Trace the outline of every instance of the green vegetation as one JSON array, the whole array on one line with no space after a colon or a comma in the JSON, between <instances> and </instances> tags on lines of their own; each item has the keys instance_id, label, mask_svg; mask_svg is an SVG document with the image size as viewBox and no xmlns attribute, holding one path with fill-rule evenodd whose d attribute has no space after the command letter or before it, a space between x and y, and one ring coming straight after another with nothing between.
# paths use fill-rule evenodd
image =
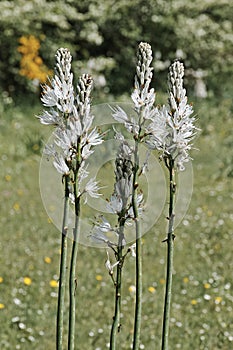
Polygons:
<instances>
[{"instance_id":1,"label":"green vegetation","mask_svg":"<svg viewBox=\"0 0 233 350\"><path fill-rule=\"evenodd\" d=\"M227 0L199 0L191 1L177 0L173 1L161 0L120 0L116 1L112 0L99 1L93 0L75 1L41 0L0 1L0 29L1 33L0 54L0 70L2 89L17 93L19 89L29 91L34 89L38 84L35 78L32 84L28 79L19 74L22 56L18 49L20 37L26 38L32 35L40 41L39 57L35 57L33 77L37 71L40 78L45 70L41 61L51 70L54 64L54 54L59 47L67 47L71 51L75 64L73 68L77 72L86 71L94 77L96 90L101 97L107 93L120 95L130 90L135 64L134 60L136 47L140 41L145 41L150 43L155 54L154 67L160 78L156 82L157 87L163 84L166 80L168 66L176 57L183 59L190 75L188 82L192 87L193 75L197 81L200 73L207 85L208 91L220 95L225 95L230 87L230 80L225 79L232 77L233 66L232 47L233 38L232 23L233 4ZM29 64L32 68L32 57L27 56ZM42 71L38 72L38 64Z\"/></svg>"},{"instance_id":2,"label":"green vegetation","mask_svg":"<svg viewBox=\"0 0 233 350\"><path fill-rule=\"evenodd\" d=\"M32 105L23 100L21 105L13 106L8 99L8 105L2 106L0 122L1 131L0 152L1 183L0 188L1 199L0 206L1 210L0 301L0 314L1 320L0 349L34 349L39 350L54 349L57 299L57 283L59 268L60 233L49 220L41 202L38 178L42 139L46 140L52 130L42 127L33 115L40 113L42 107L38 104ZM173 349L230 349L233 339L232 312L232 239L233 231L232 198L233 187L231 178L226 176L227 163L223 160L230 158L230 150L226 143L233 126L232 117L232 101L225 99L217 104L211 100L194 102L195 110L200 118L199 125L203 130L195 144L199 151L193 151L194 186L192 200L190 207L183 221L176 230L173 288L170 337ZM114 288L104 264L106 257L106 250L80 246L78 269L79 296L77 306L78 318L77 347L84 350L97 349L105 349L109 339L114 298ZM156 228L143 236L143 298L142 321L142 343L146 349L158 348L161 337L161 323L164 289L164 278L166 245L162 242L166 229L166 210L157 223ZM122 330L119 336L121 343L121 349L128 349L133 330L133 322L132 318L135 282L132 277L134 269L134 258L129 258L124 272L124 281L122 301Z\"/></svg>"}]
</instances>

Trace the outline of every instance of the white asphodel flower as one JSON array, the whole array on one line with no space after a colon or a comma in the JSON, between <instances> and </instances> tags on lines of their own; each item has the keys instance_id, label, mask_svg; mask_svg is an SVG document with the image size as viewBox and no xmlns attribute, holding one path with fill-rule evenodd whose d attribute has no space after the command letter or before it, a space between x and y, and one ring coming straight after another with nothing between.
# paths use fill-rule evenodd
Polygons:
<instances>
[{"instance_id":1,"label":"white asphodel flower","mask_svg":"<svg viewBox=\"0 0 233 350\"><path fill-rule=\"evenodd\" d=\"M184 164L190 160L189 152L192 147L191 141L193 140L197 130L194 124L196 118L191 116L193 113L193 108L187 101L186 91L183 86L184 67L182 63L176 60L169 68L168 81L169 94L168 105L160 108L156 108L155 113L155 118L148 127L147 132L151 135L148 141L149 146L163 152L162 153L164 157L170 156L174 160L176 167L180 170L184 170L185 168Z\"/></svg>"},{"instance_id":2,"label":"white asphodel flower","mask_svg":"<svg viewBox=\"0 0 233 350\"><path fill-rule=\"evenodd\" d=\"M58 100L58 98L54 90L54 89L47 85L43 87L43 94L41 98L41 100L44 106L47 107L53 107L57 106Z\"/></svg>"},{"instance_id":3,"label":"white asphodel flower","mask_svg":"<svg viewBox=\"0 0 233 350\"><path fill-rule=\"evenodd\" d=\"M155 100L155 96L154 89L150 87L151 82L153 74L153 68L151 67L152 57L152 51L151 46L147 43L141 42L138 47L137 60L134 91L131 96L133 103L137 112L141 112L143 107L143 119L151 119L153 116L153 107Z\"/></svg>"},{"instance_id":4,"label":"white asphodel flower","mask_svg":"<svg viewBox=\"0 0 233 350\"><path fill-rule=\"evenodd\" d=\"M136 257L136 243L135 243L131 245L128 249L129 252L131 252L132 257Z\"/></svg>"},{"instance_id":5,"label":"white asphodel flower","mask_svg":"<svg viewBox=\"0 0 233 350\"><path fill-rule=\"evenodd\" d=\"M52 125L56 126L60 125L61 121L60 117L58 112L52 109L49 111L44 111L44 113L37 118L39 118L41 123L45 125Z\"/></svg>"},{"instance_id":6,"label":"white asphodel flower","mask_svg":"<svg viewBox=\"0 0 233 350\"><path fill-rule=\"evenodd\" d=\"M113 275L113 271L114 267L116 267L119 263L119 261L115 262L117 263L111 264L111 262L109 258L109 254L107 250L107 260L105 261L105 265L110 275Z\"/></svg>"},{"instance_id":7,"label":"white asphodel flower","mask_svg":"<svg viewBox=\"0 0 233 350\"><path fill-rule=\"evenodd\" d=\"M53 164L57 171L63 175L69 175L73 178L77 179L80 188L85 188L79 191L78 195L89 195L97 199L100 195L98 192L99 189L97 181L93 178L86 182L86 186L82 185L82 181L89 175L87 168L87 159L94 151L93 147L103 143L102 137L97 130L92 124L94 117L91 113L91 99L90 95L93 87L93 79L88 74L83 74L79 79L77 86L76 95L73 85L73 74L71 71L71 62L72 58L69 50L61 48L57 51L56 55L55 74L48 85L43 86L42 98L41 98L43 105L49 109L45 111L38 117L41 123L47 125L52 125L55 127L53 144L46 147L46 154L53 158Z\"/></svg>"},{"instance_id":8,"label":"white asphodel flower","mask_svg":"<svg viewBox=\"0 0 233 350\"><path fill-rule=\"evenodd\" d=\"M154 118L154 110L155 94L154 89L150 87L151 82L153 73L152 74L153 68L151 67L152 57L152 53L151 46L147 43L141 42L138 47L137 60L136 72L134 86L134 90L131 96L133 102L136 115L130 116L119 106L112 108L112 115L114 119L120 123L124 124L126 130L135 136L133 137L137 137L139 133L145 128L146 124Z\"/></svg>"},{"instance_id":9,"label":"white asphodel flower","mask_svg":"<svg viewBox=\"0 0 233 350\"><path fill-rule=\"evenodd\" d=\"M82 194L87 193L90 197L94 198L98 198L102 195L99 193L100 187L98 185L98 181L95 180L95 178L91 178L87 183L85 186L84 191L83 189Z\"/></svg>"},{"instance_id":10,"label":"white asphodel flower","mask_svg":"<svg viewBox=\"0 0 233 350\"><path fill-rule=\"evenodd\" d=\"M68 175L70 172L70 170L65 161L65 160L61 154L57 154L54 156L54 160L53 162L54 166L58 172L64 175Z\"/></svg>"}]
</instances>

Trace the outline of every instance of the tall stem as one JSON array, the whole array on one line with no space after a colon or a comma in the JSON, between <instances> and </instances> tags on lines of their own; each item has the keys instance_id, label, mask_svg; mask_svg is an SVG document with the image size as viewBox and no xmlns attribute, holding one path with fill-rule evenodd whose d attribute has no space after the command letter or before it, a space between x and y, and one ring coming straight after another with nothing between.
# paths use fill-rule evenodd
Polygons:
<instances>
[{"instance_id":1,"label":"tall stem","mask_svg":"<svg viewBox=\"0 0 233 350\"><path fill-rule=\"evenodd\" d=\"M121 301L121 284L122 278L123 256L123 247L122 245L124 234L123 235L124 229L124 223L122 226L120 223L118 244L117 253L117 261L119 261L118 265L117 266L117 273L115 285L115 307L112 326L111 330L110 341L110 350L116 350L116 336L117 332L120 332L121 325L120 323Z\"/></svg>"},{"instance_id":2,"label":"tall stem","mask_svg":"<svg viewBox=\"0 0 233 350\"><path fill-rule=\"evenodd\" d=\"M165 296L164 307L163 324L162 337L162 350L168 350L169 331L170 311L171 300L172 290L172 279L173 267L174 245L174 209L175 185L174 162L171 158L168 163L169 175L170 184L169 187L169 221L167 239L166 238L167 246L167 261L166 284Z\"/></svg>"},{"instance_id":3,"label":"tall stem","mask_svg":"<svg viewBox=\"0 0 233 350\"><path fill-rule=\"evenodd\" d=\"M76 210L75 229L74 227L73 237L72 248L70 266L69 287L69 324L68 345L68 350L72 350L74 349L75 339L75 323L76 309L75 298L77 285L76 270L76 265L78 249L78 241L79 225L80 205L81 204L77 203L78 206L78 210Z\"/></svg>"},{"instance_id":4,"label":"tall stem","mask_svg":"<svg viewBox=\"0 0 233 350\"><path fill-rule=\"evenodd\" d=\"M137 140L135 141L134 160L133 187L132 196L132 203L134 215L135 222L136 236L136 293L135 308L134 329L133 346L133 350L139 350L140 340L141 319L142 299L142 259L141 246L142 244L141 239L141 235L139 218L138 213L137 196L137 192L138 182L137 184L139 166L139 162L138 145L139 141ZM140 131L139 134L140 136Z\"/></svg>"},{"instance_id":5,"label":"tall stem","mask_svg":"<svg viewBox=\"0 0 233 350\"><path fill-rule=\"evenodd\" d=\"M76 266L78 249L78 245L80 218L80 198L78 194L78 174L80 163L80 144L78 139L77 146L78 151L77 154L77 160L76 169L74 173L74 187L75 209L75 226L73 232L73 237L71 257L70 265L69 288L69 321L68 344L68 350L74 350L75 340L75 327L76 307L75 298L77 285L76 270Z\"/></svg>"},{"instance_id":6,"label":"tall stem","mask_svg":"<svg viewBox=\"0 0 233 350\"><path fill-rule=\"evenodd\" d=\"M65 176L65 195L64 204L63 219L62 228L61 247L60 268L59 279L58 300L57 313L56 336L56 350L62 350L63 346L63 335L64 303L65 295L66 273L67 250L67 234L68 224L69 202L69 180L68 176Z\"/></svg>"}]
</instances>

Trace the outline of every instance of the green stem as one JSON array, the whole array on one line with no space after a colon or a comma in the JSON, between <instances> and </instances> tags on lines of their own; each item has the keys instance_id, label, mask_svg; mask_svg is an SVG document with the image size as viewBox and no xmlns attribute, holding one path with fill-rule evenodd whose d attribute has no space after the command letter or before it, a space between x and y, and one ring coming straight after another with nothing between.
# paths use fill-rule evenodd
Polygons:
<instances>
[{"instance_id":1,"label":"green stem","mask_svg":"<svg viewBox=\"0 0 233 350\"><path fill-rule=\"evenodd\" d=\"M73 234L72 250L71 257L70 267L69 286L69 323L68 344L68 350L72 350L74 349L75 339L75 323L76 309L75 298L77 285L76 270L76 265L78 249L78 242L79 224L80 208L79 197L76 204L76 213L75 226Z\"/></svg>"},{"instance_id":2,"label":"green stem","mask_svg":"<svg viewBox=\"0 0 233 350\"><path fill-rule=\"evenodd\" d=\"M134 160L133 187L132 196L132 203L134 215L136 230L136 293L135 308L134 329L133 346L133 350L139 350L140 340L141 321L142 299L142 261L141 244L142 246L141 237L140 223L139 221L137 201L137 188L138 184L137 183L139 166L138 141L136 139L135 143Z\"/></svg>"},{"instance_id":3,"label":"green stem","mask_svg":"<svg viewBox=\"0 0 233 350\"><path fill-rule=\"evenodd\" d=\"M61 246L60 269L59 278L58 301L57 312L56 335L56 350L62 350L63 346L63 335L64 303L65 295L66 273L67 250L67 234L68 224L69 202L69 179L67 175L65 178L65 192L64 207L63 218L62 229Z\"/></svg>"},{"instance_id":4,"label":"green stem","mask_svg":"<svg viewBox=\"0 0 233 350\"><path fill-rule=\"evenodd\" d=\"M121 288L122 278L123 256L123 248L122 243L124 235L123 233L124 231L124 223L122 226L120 223L118 244L117 253L117 261L119 261L118 265L117 266L117 275L115 285L115 307L112 326L111 330L110 341L110 350L116 350L116 336L117 332L120 332L121 325L120 321L121 303Z\"/></svg>"},{"instance_id":5,"label":"green stem","mask_svg":"<svg viewBox=\"0 0 233 350\"><path fill-rule=\"evenodd\" d=\"M174 160L169 159L168 170L169 168L169 178L170 182L169 191L169 221L167 239L166 238L167 246L167 261L166 284L165 295L164 308L163 323L162 338L162 350L168 350L169 331L170 311L171 300L172 290L172 279L173 267L174 245L174 208L175 186Z\"/></svg>"},{"instance_id":6,"label":"green stem","mask_svg":"<svg viewBox=\"0 0 233 350\"><path fill-rule=\"evenodd\" d=\"M78 173L80 165L80 141L77 144L77 159L76 168L74 172L74 181L73 185L75 202L75 226L73 232L73 237L71 257L70 265L69 288L69 320L68 343L68 350L74 350L75 340L75 329L76 307L75 298L77 285L76 270L76 266L78 249L78 245L80 218L80 198L78 192Z\"/></svg>"}]
</instances>

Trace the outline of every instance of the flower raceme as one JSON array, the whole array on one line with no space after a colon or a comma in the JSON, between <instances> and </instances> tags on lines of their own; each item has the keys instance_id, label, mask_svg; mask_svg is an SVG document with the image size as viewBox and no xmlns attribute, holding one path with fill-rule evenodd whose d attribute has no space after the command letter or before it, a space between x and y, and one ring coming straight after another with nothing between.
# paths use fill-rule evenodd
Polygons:
<instances>
[{"instance_id":1,"label":"flower raceme","mask_svg":"<svg viewBox=\"0 0 233 350\"><path fill-rule=\"evenodd\" d=\"M148 122L153 120L155 111L153 106L155 101L155 94L154 89L150 87L151 82L153 74L153 68L151 67L152 57L152 53L151 46L147 43L139 43L139 46L137 56L137 62L135 79L134 86L134 90L131 96L131 98L134 104L134 109L137 115L130 118L123 109L119 107L113 108L113 113L112 115L115 120L123 124L127 130L136 138L140 137L141 142L143 138L146 135L144 131Z\"/></svg>"},{"instance_id":2,"label":"flower raceme","mask_svg":"<svg viewBox=\"0 0 233 350\"><path fill-rule=\"evenodd\" d=\"M154 109L154 118L148 129L148 134L151 136L147 142L150 147L155 148L160 151L162 151L162 156L166 161L166 157L171 157L174 161L175 166L180 170L184 170L185 168L184 164L190 160L189 152L192 147L191 141L192 141L196 133L197 128L194 126L195 118L190 116L193 114L193 108L187 101L186 91L183 86L184 66L182 62L176 61L169 67L168 82L168 105L157 108Z\"/></svg>"},{"instance_id":3,"label":"flower raceme","mask_svg":"<svg viewBox=\"0 0 233 350\"><path fill-rule=\"evenodd\" d=\"M93 84L92 78L88 74L83 74L79 79L77 86L77 94L73 86L73 74L71 71L71 62L72 58L70 52L66 49L61 48L57 51L56 56L55 74L48 85L44 85L41 101L49 110L44 111L39 117L41 123L47 125L52 125L55 127L53 144L46 146L45 153L53 158L53 164L57 171L63 175L76 176L79 181L79 195L86 193L93 197L98 197L98 185L95 179L90 179L85 186L81 189L81 183L88 175L86 160L94 152L93 147L102 143L102 137L98 132L96 128L92 128L92 124L94 116L91 113L91 108L90 95Z\"/></svg>"}]
</instances>

